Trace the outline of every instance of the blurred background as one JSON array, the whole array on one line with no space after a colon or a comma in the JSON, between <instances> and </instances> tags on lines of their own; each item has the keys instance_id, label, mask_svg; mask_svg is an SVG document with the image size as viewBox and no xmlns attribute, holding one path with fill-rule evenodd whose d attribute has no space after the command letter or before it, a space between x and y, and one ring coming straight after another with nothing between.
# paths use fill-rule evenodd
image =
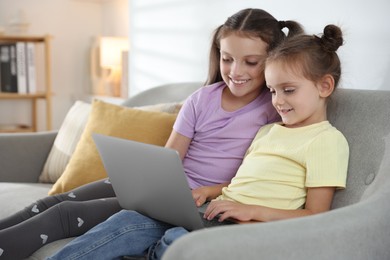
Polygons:
<instances>
[{"instance_id":1,"label":"blurred background","mask_svg":"<svg viewBox=\"0 0 390 260\"><path fill-rule=\"evenodd\" d=\"M103 96L117 103L127 97L149 88L162 84L183 81L205 81L207 71L209 44L213 30L230 16L241 9L250 7L264 9L280 20L295 20L301 23L308 33L316 34L321 33L325 25L332 23L341 27L345 36L345 45L338 50L344 67L340 87L362 89L390 89L390 50L388 46L390 41L389 14L390 0L346 0L342 1L276 0L271 1L257 0L81 0L0 0L0 34L51 35L52 106L53 128L58 129L67 112L76 100L89 100L96 96ZM26 117L24 104L0 100L0 119L5 121L9 118ZM44 122L40 122L40 130L44 129Z\"/></svg>"}]
</instances>

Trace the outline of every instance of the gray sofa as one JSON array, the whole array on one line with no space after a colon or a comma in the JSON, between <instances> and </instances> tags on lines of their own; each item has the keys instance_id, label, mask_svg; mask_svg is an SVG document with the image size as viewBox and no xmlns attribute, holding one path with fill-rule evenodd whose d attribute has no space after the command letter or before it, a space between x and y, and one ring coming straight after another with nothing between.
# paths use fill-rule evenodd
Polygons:
<instances>
[{"instance_id":1,"label":"gray sofa","mask_svg":"<svg viewBox=\"0 0 390 260\"><path fill-rule=\"evenodd\" d=\"M330 121L345 134L350 146L350 162L348 171L347 188L336 192L331 211L318 215L296 219L272 222L224 227L193 232L174 243L164 255L163 260L174 259L186 260L193 259L225 259L270 259L274 260L297 259L330 259L379 260L390 259L390 91L372 91L339 89L330 102L328 109Z\"/></svg>"},{"instance_id":2,"label":"gray sofa","mask_svg":"<svg viewBox=\"0 0 390 260\"><path fill-rule=\"evenodd\" d=\"M329 120L344 133L350 145L350 161L347 184L347 189L338 191L335 196L332 211L319 215L297 219L265 223L220 227L193 232L176 241L168 250L163 259L320 259L390 259L390 222L388 218L390 214L390 134L390 91L378 91L339 89L330 102L329 107ZM19 134L0 134L0 182L0 218L8 215L35 200L46 195L50 185L37 183L38 177L56 134L54 131L49 133ZM182 100L202 84L199 83L168 85L147 91L128 100L124 105L135 106ZM33 254L29 259L42 259L61 247L69 238L47 245ZM8 203L16 199L17 203Z\"/></svg>"},{"instance_id":3,"label":"gray sofa","mask_svg":"<svg viewBox=\"0 0 390 260\"><path fill-rule=\"evenodd\" d=\"M0 218L4 218L30 204L40 198L45 197L53 184L39 183L38 178L42 170L58 131L52 131L50 132L11 134L0 134ZM183 100L202 85L201 81L182 83L168 84L144 91L122 102L124 106L133 107L162 103L179 102ZM44 259L60 248L73 238L56 241L43 247L28 258L38 260Z\"/></svg>"}]
</instances>

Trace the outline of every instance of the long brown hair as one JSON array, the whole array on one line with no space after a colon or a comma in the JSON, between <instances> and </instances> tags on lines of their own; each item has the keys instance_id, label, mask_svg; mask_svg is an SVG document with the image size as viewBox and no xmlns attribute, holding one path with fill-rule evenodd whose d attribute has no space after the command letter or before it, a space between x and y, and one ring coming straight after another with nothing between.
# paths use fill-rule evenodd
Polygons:
<instances>
[{"instance_id":1,"label":"long brown hair","mask_svg":"<svg viewBox=\"0 0 390 260\"><path fill-rule=\"evenodd\" d=\"M300 24L294 21L278 21L269 13L261 9L244 9L227 18L223 25L221 25L214 30L211 44L209 60L209 68L207 81L204 83L207 85L221 81L223 80L220 71L220 40L232 33L238 33L245 36L257 38L258 37L268 44L268 51L270 51L286 38L304 32ZM287 36L281 29L287 28L288 32Z\"/></svg>"}]
</instances>

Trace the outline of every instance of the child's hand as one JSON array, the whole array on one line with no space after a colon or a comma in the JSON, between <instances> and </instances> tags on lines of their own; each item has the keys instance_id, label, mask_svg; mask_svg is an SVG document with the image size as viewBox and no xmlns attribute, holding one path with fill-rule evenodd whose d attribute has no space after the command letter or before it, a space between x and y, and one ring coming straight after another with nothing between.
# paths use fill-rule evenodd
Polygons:
<instances>
[{"instance_id":1,"label":"child's hand","mask_svg":"<svg viewBox=\"0 0 390 260\"><path fill-rule=\"evenodd\" d=\"M192 190L192 195L195 202L198 207L202 205L207 201L214 199L220 195L223 187L227 187L228 183L217 184L219 185L209 186L203 186Z\"/></svg>"},{"instance_id":2,"label":"child's hand","mask_svg":"<svg viewBox=\"0 0 390 260\"><path fill-rule=\"evenodd\" d=\"M192 195L196 205L198 207L202 206L207 200L208 196L208 187L204 186L192 190Z\"/></svg>"},{"instance_id":3,"label":"child's hand","mask_svg":"<svg viewBox=\"0 0 390 260\"><path fill-rule=\"evenodd\" d=\"M209 220L212 220L213 218L218 216L218 220L222 222L223 221L229 218L233 218L239 222L248 222L252 220L255 213L255 208L251 205L247 205L235 202L224 200L212 200L204 213L204 217Z\"/></svg>"}]
</instances>

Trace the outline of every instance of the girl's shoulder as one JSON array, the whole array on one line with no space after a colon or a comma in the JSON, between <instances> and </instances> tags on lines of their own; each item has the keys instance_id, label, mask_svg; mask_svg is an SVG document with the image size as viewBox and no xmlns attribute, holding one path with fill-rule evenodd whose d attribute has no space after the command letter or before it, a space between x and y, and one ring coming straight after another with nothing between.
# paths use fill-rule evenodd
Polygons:
<instances>
[{"instance_id":1,"label":"girl's shoulder","mask_svg":"<svg viewBox=\"0 0 390 260\"><path fill-rule=\"evenodd\" d=\"M344 150L348 153L349 147L348 141L343 133L335 127L330 123L331 122L326 121L321 124L319 124L319 130L312 138L312 142L311 140L310 145L313 147L323 147L320 149L332 149L337 146L337 149Z\"/></svg>"},{"instance_id":2,"label":"girl's shoulder","mask_svg":"<svg viewBox=\"0 0 390 260\"><path fill-rule=\"evenodd\" d=\"M343 133L334 126L328 121L324 121L322 122L317 124L321 135L321 138L327 138L342 139L346 139Z\"/></svg>"},{"instance_id":3,"label":"girl's shoulder","mask_svg":"<svg viewBox=\"0 0 390 260\"><path fill-rule=\"evenodd\" d=\"M225 84L224 82L218 82L213 84L204 86L200 88L194 92L185 100L182 108L185 110L190 108L199 110L200 109L206 107L211 104L215 105L220 103L221 95L222 95L222 91L226 85Z\"/></svg>"},{"instance_id":4,"label":"girl's shoulder","mask_svg":"<svg viewBox=\"0 0 390 260\"><path fill-rule=\"evenodd\" d=\"M334 126L333 125L329 123L329 127L328 131L324 132L324 138L327 138L335 140L335 143L342 143L348 145L348 142L344 134Z\"/></svg>"},{"instance_id":5,"label":"girl's shoulder","mask_svg":"<svg viewBox=\"0 0 390 260\"><path fill-rule=\"evenodd\" d=\"M208 100L215 99L213 98L219 97L222 95L222 91L226 85L223 81L201 87L189 96L188 100L192 100L191 101L196 103L203 102L208 102Z\"/></svg>"},{"instance_id":6,"label":"girl's shoulder","mask_svg":"<svg viewBox=\"0 0 390 260\"><path fill-rule=\"evenodd\" d=\"M192 94L195 95L209 95L217 93L221 93L222 91L226 86L226 84L223 81L219 82L204 86L200 88Z\"/></svg>"},{"instance_id":7,"label":"girl's shoulder","mask_svg":"<svg viewBox=\"0 0 390 260\"><path fill-rule=\"evenodd\" d=\"M272 122L274 123L269 123L265 125L261 126L256 135L256 138L258 138L262 136L266 135L272 130L273 130L274 127L277 127L281 125L283 123L281 122Z\"/></svg>"}]
</instances>

